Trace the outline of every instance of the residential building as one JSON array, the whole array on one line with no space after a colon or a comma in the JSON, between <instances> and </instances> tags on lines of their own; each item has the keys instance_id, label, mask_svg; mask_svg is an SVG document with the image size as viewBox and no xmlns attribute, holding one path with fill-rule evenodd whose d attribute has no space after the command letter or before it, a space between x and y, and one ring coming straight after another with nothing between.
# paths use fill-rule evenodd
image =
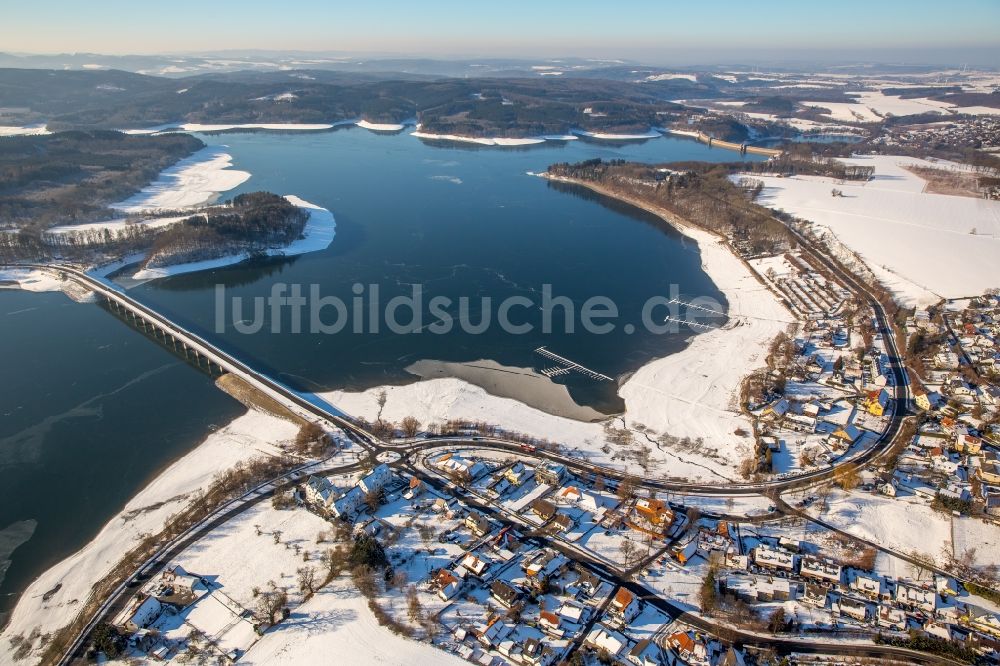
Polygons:
<instances>
[{"instance_id":1,"label":"residential building","mask_svg":"<svg viewBox=\"0 0 1000 666\"><path fill-rule=\"evenodd\" d=\"M329 508L331 513L336 516L346 518L352 516L360 507L364 501L364 494L358 486L353 487L332 503Z\"/></svg>"},{"instance_id":2,"label":"residential building","mask_svg":"<svg viewBox=\"0 0 1000 666\"><path fill-rule=\"evenodd\" d=\"M392 475L390 468L385 464L381 464L373 469L370 473L358 481L357 487L365 494L377 493L383 489L390 480Z\"/></svg>"},{"instance_id":3,"label":"residential building","mask_svg":"<svg viewBox=\"0 0 1000 666\"><path fill-rule=\"evenodd\" d=\"M658 526L671 524L673 521L673 514L665 502L658 499L640 498L635 501L635 507L636 511L652 524Z\"/></svg>"},{"instance_id":4,"label":"residential building","mask_svg":"<svg viewBox=\"0 0 1000 666\"><path fill-rule=\"evenodd\" d=\"M846 616L861 622L867 621L871 615L869 609L868 604L864 601L844 596L841 596L833 602L832 607L833 611L839 615Z\"/></svg>"},{"instance_id":5,"label":"residential building","mask_svg":"<svg viewBox=\"0 0 1000 666\"><path fill-rule=\"evenodd\" d=\"M435 578L435 583L438 589L438 595L443 601L447 601L454 597L461 589L462 582L452 571L442 568L438 572Z\"/></svg>"},{"instance_id":6,"label":"residential building","mask_svg":"<svg viewBox=\"0 0 1000 666\"><path fill-rule=\"evenodd\" d=\"M540 499L535 499L528 505L532 513L544 522L551 520L555 515L557 510L554 504L544 499L538 498Z\"/></svg>"},{"instance_id":7,"label":"residential building","mask_svg":"<svg viewBox=\"0 0 1000 666\"><path fill-rule=\"evenodd\" d=\"M794 555L785 550L764 545L760 545L752 550L754 561L757 565L766 568L777 569L791 572L794 568Z\"/></svg>"},{"instance_id":8,"label":"residential building","mask_svg":"<svg viewBox=\"0 0 1000 666\"><path fill-rule=\"evenodd\" d=\"M802 557L800 565L800 573L803 577L840 584L842 576L842 567L828 560L821 559L817 557L807 555Z\"/></svg>"},{"instance_id":9,"label":"residential building","mask_svg":"<svg viewBox=\"0 0 1000 666\"><path fill-rule=\"evenodd\" d=\"M629 641L625 636L618 632L599 625L598 625L585 637L584 643L598 650L606 651L612 658L617 659Z\"/></svg>"},{"instance_id":10,"label":"residential building","mask_svg":"<svg viewBox=\"0 0 1000 666\"><path fill-rule=\"evenodd\" d=\"M163 610L161 602L154 597L147 595L142 595L133 600L132 604L123 612L117 624L127 633L133 633L148 627L158 619Z\"/></svg>"},{"instance_id":11,"label":"residential building","mask_svg":"<svg viewBox=\"0 0 1000 666\"><path fill-rule=\"evenodd\" d=\"M535 474L536 482L540 484L546 484L557 487L562 485L563 481L568 478L569 474L567 468L562 464L551 462L546 462L536 468Z\"/></svg>"},{"instance_id":12,"label":"residential building","mask_svg":"<svg viewBox=\"0 0 1000 666\"><path fill-rule=\"evenodd\" d=\"M482 576L490 564L487 560L481 558L470 552L463 557L461 564L464 568L474 575L478 577Z\"/></svg>"},{"instance_id":13,"label":"residential building","mask_svg":"<svg viewBox=\"0 0 1000 666\"><path fill-rule=\"evenodd\" d=\"M933 613L936 607L937 594L935 589L926 588L918 585L900 581L896 583L895 600L897 604L903 607L911 609L917 609Z\"/></svg>"},{"instance_id":14,"label":"residential building","mask_svg":"<svg viewBox=\"0 0 1000 666\"><path fill-rule=\"evenodd\" d=\"M642 601L631 592L623 587L619 587L612 600L608 609L610 614L627 624L633 620L641 611Z\"/></svg>"},{"instance_id":15,"label":"residential building","mask_svg":"<svg viewBox=\"0 0 1000 666\"><path fill-rule=\"evenodd\" d=\"M517 605L521 598L521 592L509 584L502 580L494 580L490 587L490 595L506 608L510 609Z\"/></svg>"},{"instance_id":16,"label":"residential building","mask_svg":"<svg viewBox=\"0 0 1000 666\"><path fill-rule=\"evenodd\" d=\"M321 508L326 509L336 496L338 492L331 482L325 477L321 477L313 475L307 480L303 491L306 501Z\"/></svg>"},{"instance_id":17,"label":"residential building","mask_svg":"<svg viewBox=\"0 0 1000 666\"><path fill-rule=\"evenodd\" d=\"M483 536L489 532L491 528L489 520L482 513L472 510L466 517L464 523L467 528L470 529L475 536Z\"/></svg>"}]
</instances>

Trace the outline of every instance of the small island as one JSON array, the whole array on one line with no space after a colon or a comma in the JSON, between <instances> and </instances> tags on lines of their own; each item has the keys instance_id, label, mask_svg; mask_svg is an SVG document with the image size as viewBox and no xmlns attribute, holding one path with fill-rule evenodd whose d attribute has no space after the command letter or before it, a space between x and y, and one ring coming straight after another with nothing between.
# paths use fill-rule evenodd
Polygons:
<instances>
[{"instance_id":1,"label":"small island","mask_svg":"<svg viewBox=\"0 0 1000 666\"><path fill-rule=\"evenodd\" d=\"M264 255L268 249L285 247L302 236L310 214L283 197L267 192L255 192L238 195L226 204L208 207L154 234L154 239L147 257L142 263L142 268L147 269L208 260L231 255Z\"/></svg>"}]
</instances>

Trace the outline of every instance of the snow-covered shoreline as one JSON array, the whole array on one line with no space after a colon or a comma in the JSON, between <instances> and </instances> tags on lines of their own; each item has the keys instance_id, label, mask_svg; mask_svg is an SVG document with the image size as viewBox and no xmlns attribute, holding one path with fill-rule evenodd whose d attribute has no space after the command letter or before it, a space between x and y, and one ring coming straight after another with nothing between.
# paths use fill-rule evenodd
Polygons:
<instances>
[{"instance_id":1,"label":"snow-covered shoreline","mask_svg":"<svg viewBox=\"0 0 1000 666\"><path fill-rule=\"evenodd\" d=\"M356 126L375 132L396 132L404 130L406 126L405 124L389 123L375 123L362 119L355 123Z\"/></svg>"},{"instance_id":2,"label":"snow-covered shoreline","mask_svg":"<svg viewBox=\"0 0 1000 666\"><path fill-rule=\"evenodd\" d=\"M58 630L69 623L87 601L92 586L104 577L126 552L147 534L159 532L168 517L182 508L195 492L206 487L214 475L252 457L279 453L276 443L294 438L297 428L292 423L252 410L210 435L190 452L169 466L124 506L86 546L48 569L31 583L19 599L2 634L3 639L19 634L27 636L36 627L42 634ZM57 590L46 599L42 596L53 590Z\"/></svg>"},{"instance_id":3,"label":"snow-covered shoreline","mask_svg":"<svg viewBox=\"0 0 1000 666\"><path fill-rule=\"evenodd\" d=\"M542 144L551 141L565 141L574 140L578 137L571 135L544 135L533 137L514 138L494 137L474 137L461 135L428 133L418 129L410 135L417 138L435 141L447 141L463 143L469 143L484 146L511 147Z\"/></svg>"},{"instance_id":4,"label":"snow-covered shoreline","mask_svg":"<svg viewBox=\"0 0 1000 666\"><path fill-rule=\"evenodd\" d=\"M8 126L0 125L0 137L25 136L34 136L51 134L45 123L37 123L35 124L20 126Z\"/></svg>"},{"instance_id":5,"label":"snow-covered shoreline","mask_svg":"<svg viewBox=\"0 0 1000 666\"><path fill-rule=\"evenodd\" d=\"M636 133L624 134L593 132L578 129L574 129L568 134L544 135L529 137L512 138L498 137L478 137L450 134L436 134L423 131L418 127L410 136L433 141L445 141L474 144L483 146L502 147L511 147L544 144L545 142L578 140L580 137L603 141L638 141L662 137L661 133L653 129L641 134Z\"/></svg>"},{"instance_id":6,"label":"snow-covered shoreline","mask_svg":"<svg viewBox=\"0 0 1000 666\"><path fill-rule=\"evenodd\" d=\"M646 133L619 133L597 132L576 129L571 131L578 136L605 141L634 141L658 138L662 136L662 134L653 129L649 129Z\"/></svg>"},{"instance_id":7,"label":"snow-covered shoreline","mask_svg":"<svg viewBox=\"0 0 1000 666\"><path fill-rule=\"evenodd\" d=\"M167 123L147 128L136 128L119 130L124 133L136 135L165 133L170 132L196 132L209 133L214 132L267 130L268 131L319 131L332 129L340 125L355 124L356 120L351 120L328 123L220 123L214 124L192 123Z\"/></svg>"},{"instance_id":8,"label":"snow-covered shoreline","mask_svg":"<svg viewBox=\"0 0 1000 666\"><path fill-rule=\"evenodd\" d=\"M128 213L135 213L161 209L193 208L213 202L219 194L239 186L252 176L249 172L232 169L232 157L223 146L207 146L161 172L157 179L138 193L121 202L114 204L110 207Z\"/></svg>"}]
</instances>

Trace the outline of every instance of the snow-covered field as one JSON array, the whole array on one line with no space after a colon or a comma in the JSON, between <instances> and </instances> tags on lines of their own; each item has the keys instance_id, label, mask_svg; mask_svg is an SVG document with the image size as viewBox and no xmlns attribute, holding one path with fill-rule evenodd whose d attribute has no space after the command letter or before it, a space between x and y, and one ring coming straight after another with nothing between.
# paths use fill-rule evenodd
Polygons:
<instances>
[{"instance_id":1,"label":"snow-covered field","mask_svg":"<svg viewBox=\"0 0 1000 666\"><path fill-rule=\"evenodd\" d=\"M6 126L0 125L0 137L15 136L26 136L50 134L45 123L38 123L36 124L21 126Z\"/></svg>"},{"instance_id":2,"label":"snow-covered field","mask_svg":"<svg viewBox=\"0 0 1000 666\"><path fill-rule=\"evenodd\" d=\"M688 73L660 73L662 74L650 75L644 78L645 81L659 81L683 79L693 82L697 82L697 75ZM717 76L717 78L724 78L724 76Z\"/></svg>"},{"instance_id":3,"label":"snow-covered field","mask_svg":"<svg viewBox=\"0 0 1000 666\"><path fill-rule=\"evenodd\" d=\"M201 132L220 132L245 130L250 131L259 130L282 131L317 131L331 129L341 124L353 124L357 121L352 120L334 123L255 123L233 124L169 123L147 128L120 130L127 134L153 134L170 131Z\"/></svg>"},{"instance_id":4,"label":"snow-covered field","mask_svg":"<svg viewBox=\"0 0 1000 666\"><path fill-rule=\"evenodd\" d=\"M626 418L632 424L641 423L659 432L667 432L680 437L703 437L707 443L724 451L731 447L736 429L752 430L746 417L740 410L737 399L742 380L752 369L763 366L767 348L772 339L794 322L793 317L775 297L721 241L706 232L685 228L682 232L698 241L703 267L728 300L730 321L736 321L734 326L699 334L688 347L681 352L649 363L636 372L619 390L626 403Z\"/></svg>"},{"instance_id":5,"label":"snow-covered field","mask_svg":"<svg viewBox=\"0 0 1000 666\"><path fill-rule=\"evenodd\" d=\"M128 218L121 218L99 222L57 226L47 229L45 233L58 236L64 235L83 234L90 232L107 230L114 235L124 230L131 224L138 224L147 228L154 228L165 227L190 217L188 214L179 216L157 217L130 222Z\"/></svg>"},{"instance_id":6,"label":"snow-covered field","mask_svg":"<svg viewBox=\"0 0 1000 666\"><path fill-rule=\"evenodd\" d=\"M1 268L0 273L0 283L5 282L11 283L14 288L35 292L58 291L62 290L63 282L53 275L45 271L32 269L12 268Z\"/></svg>"},{"instance_id":7,"label":"snow-covered field","mask_svg":"<svg viewBox=\"0 0 1000 666\"><path fill-rule=\"evenodd\" d=\"M456 656L425 643L403 638L380 626L369 609L366 600L345 579L336 581L299 607L277 630L266 633L241 662L249 664L278 664L339 663L338 655L353 666L411 666L424 662L449 666L467 666L467 662Z\"/></svg>"},{"instance_id":8,"label":"snow-covered field","mask_svg":"<svg viewBox=\"0 0 1000 666\"><path fill-rule=\"evenodd\" d=\"M255 411L251 411L211 435L200 445L166 469L123 508L87 546L46 571L28 587L12 613L10 623L3 631L3 638L18 634L28 635L35 627L44 634L68 624L87 600L91 587L105 575L126 551L138 542L143 534L158 532L168 516L182 508L191 494L207 485L215 474L249 458L278 453L276 443L293 439L298 429L290 422ZM48 601L43 600L43 593L57 589Z\"/></svg>"},{"instance_id":9,"label":"snow-covered field","mask_svg":"<svg viewBox=\"0 0 1000 666\"><path fill-rule=\"evenodd\" d=\"M1000 286L1000 202L924 192L925 181L906 169L906 165L947 168L947 164L906 157L888 156L866 156L843 160L850 163L875 166L875 175L870 182L839 182L829 178L800 176L790 178L762 177L765 187L758 202L829 228L838 239L859 255L902 303L929 304L943 297L957 297L983 293L988 288ZM844 197L831 197L833 187L844 192Z\"/></svg>"},{"instance_id":10,"label":"snow-covered field","mask_svg":"<svg viewBox=\"0 0 1000 666\"><path fill-rule=\"evenodd\" d=\"M811 513L844 531L877 543L903 554L921 553L934 559L940 564L946 563L945 552L960 556L968 549L975 548L975 565L982 566L1000 563L1000 526L977 519L958 517L932 509L928 501L911 494L905 494L894 498L859 492L846 493L838 490L831 495L828 509L824 512L819 502L809 509Z\"/></svg>"},{"instance_id":11,"label":"snow-covered field","mask_svg":"<svg viewBox=\"0 0 1000 666\"><path fill-rule=\"evenodd\" d=\"M208 146L163 171L155 181L135 195L111 207L127 213L132 213L160 209L173 209L194 207L210 203L221 193L235 188L250 178L250 172L232 169L232 156L225 152L225 148L220 146Z\"/></svg>"},{"instance_id":12,"label":"snow-covered field","mask_svg":"<svg viewBox=\"0 0 1000 666\"><path fill-rule=\"evenodd\" d=\"M950 103L923 98L907 98L886 95L879 91L867 91L857 93L857 103L831 102L803 102L803 105L830 109L829 116L835 120L857 122L876 122L889 115L900 116L927 113L937 113L947 115L959 113L978 115L991 114L1000 115L1000 109L985 107L958 107Z\"/></svg>"}]
</instances>

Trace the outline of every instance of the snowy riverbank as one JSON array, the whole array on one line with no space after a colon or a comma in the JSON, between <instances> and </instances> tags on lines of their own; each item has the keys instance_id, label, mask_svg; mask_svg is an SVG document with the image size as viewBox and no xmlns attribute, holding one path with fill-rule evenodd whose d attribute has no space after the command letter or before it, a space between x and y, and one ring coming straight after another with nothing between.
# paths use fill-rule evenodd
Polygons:
<instances>
[{"instance_id":1,"label":"snowy riverbank","mask_svg":"<svg viewBox=\"0 0 1000 666\"><path fill-rule=\"evenodd\" d=\"M111 206L128 214L160 209L173 209L197 207L213 202L219 194L237 187L250 178L250 172L232 169L232 157L223 146L207 146L163 171L154 182L124 201Z\"/></svg>"},{"instance_id":2,"label":"snowy riverbank","mask_svg":"<svg viewBox=\"0 0 1000 666\"><path fill-rule=\"evenodd\" d=\"M647 132L639 133L621 133L597 132L581 130L577 129L572 132L581 137L606 141L637 141L662 137L662 135L653 129L649 129Z\"/></svg>"},{"instance_id":3,"label":"snowy riverbank","mask_svg":"<svg viewBox=\"0 0 1000 666\"><path fill-rule=\"evenodd\" d=\"M120 130L126 134L154 134L172 132L200 132L205 133L235 131L254 131L258 130L277 131L317 131L328 130L343 124L356 124L354 120L331 123L218 123L213 124L195 123L169 123L147 128L137 128Z\"/></svg>"},{"instance_id":4,"label":"snowy riverbank","mask_svg":"<svg viewBox=\"0 0 1000 666\"><path fill-rule=\"evenodd\" d=\"M0 125L0 137L19 136L29 136L44 135L52 133L47 128L46 123L39 123L23 126L8 126Z\"/></svg>"},{"instance_id":5,"label":"snowy riverbank","mask_svg":"<svg viewBox=\"0 0 1000 666\"><path fill-rule=\"evenodd\" d=\"M512 147L543 144L549 141L565 141L574 140L578 137L571 135L544 135L533 137L512 138L498 137L476 137L448 134L438 134L426 132L419 130L411 132L411 136L422 139L434 141L447 141L497 147Z\"/></svg>"},{"instance_id":6,"label":"snowy riverbank","mask_svg":"<svg viewBox=\"0 0 1000 666\"><path fill-rule=\"evenodd\" d=\"M611 133L593 132L575 129L568 134L542 135L531 137L510 138L500 137L477 137L449 134L436 134L423 131L418 127L417 131L411 132L411 136L432 141L445 141L474 144L483 146L506 147L537 145L552 141L569 141L584 138L605 141L637 141L661 137L662 134L652 129L644 133L619 134Z\"/></svg>"},{"instance_id":7,"label":"snowy riverbank","mask_svg":"<svg viewBox=\"0 0 1000 666\"><path fill-rule=\"evenodd\" d=\"M208 486L214 475L252 457L278 453L277 443L294 439L297 429L292 423L253 410L208 437L188 454L171 465L130 501L84 548L50 568L33 582L21 597L0 640L19 634L28 635L35 629L44 634L57 630L68 624L86 603L92 586L103 578L127 551L139 542L144 534L159 532L167 518L185 506L197 491Z\"/></svg>"}]
</instances>

